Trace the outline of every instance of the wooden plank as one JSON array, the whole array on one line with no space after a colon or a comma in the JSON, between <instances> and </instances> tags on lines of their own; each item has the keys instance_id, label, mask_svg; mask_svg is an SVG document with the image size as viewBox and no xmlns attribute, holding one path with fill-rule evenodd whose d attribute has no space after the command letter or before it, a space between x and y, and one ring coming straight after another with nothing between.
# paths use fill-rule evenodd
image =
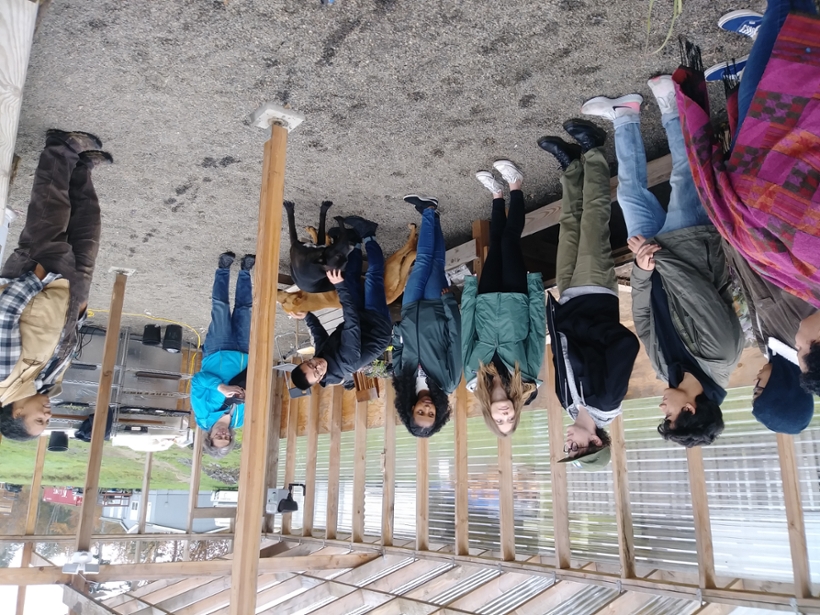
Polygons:
<instances>
[{"instance_id":1,"label":"wooden plank","mask_svg":"<svg viewBox=\"0 0 820 615\"><path fill-rule=\"evenodd\" d=\"M367 449L367 408L368 402L356 402L354 458L352 530L351 541L356 542L363 542L364 538L365 518L364 520Z\"/></svg>"},{"instance_id":2,"label":"wooden plank","mask_svg":"<svg viewBox=\"0 0 820 615\"><path fill-rule=\"evenodd\" d=\"M176 611L175 615L202 615L214 613L216 609L229 608L230 600L230 587L228 589L203 599L180 610ZM300 581L297 577L291 573L272 573L260 575L257 582L257 605L265 604L260 599L261 595L272 587L278 586L287 581L296 582Z\"/></svg>"},{"instance_id":3,"label":"wooden plank","mask_svg":"<svg viewBox=\"0 0 820 615\"><path fill-rule=\"evenodd\" d=\"M466 387L466 381L462 378L456 393L456 402L454 422L455 456L455 553L459 555L469 555L469 510L468 487L469 480L468 467L468 433L467 428L468 394Z\"/></svg>"},{"instance_id":4,"label":"wooden plank","mask_svg":"<svg viewBox=\"0 0 820 615\"><path fill-rule=\"evenodd\" d=\"M153 458L153 452L148 452L145 458L144 473L140 497L140 503L138 523L138 534L144 534L147 520L147 514Z\"/></svg>"},{"instance_id":5,"label":"wooden plank","mask_svg":"<svg viewBox=\"0 0 820 615\"><path fill-rule=\"evenodd\" d=\"M697 551L699 578L700 587L704 589L711 589L716 587L715 580L715 569L711 527L708 505L708 497L706 485L704 467L701 447L686 448L690 486Z\"/></svg>"},{"instance_id":6,"label":"wooden plank","mask_svg":"<svg viewBox=\"0 0 820 615\"><path fill-rule=\"evenodd\" d=\"M314 384L310 398L308 416L307 453L305 475L305 489L302 532L304 536L312 536L313 531L315 507L315 489L318 449L319 415L319 404L322 387Z\"/></svg>"},{"instance_id":7,"label":"wooden plank","mask_svg":"<svg viewBox=\"0 0 820 615\"><path fill-rule=\"evenodd\" d=\"M454 269L461 265L471 264L476 259L476 239L472 239L465 243L446 251L445 260L445 269L448 270Z\"/></svg>"},{"instance_id":8,"label":"wooden plank","mask_svg":"<svg viewBox=\"0 0 820 615\"><path fill-rule=\"evenodd\" d=\"M490 242L490 225L488 220L474 220L472 226L472 233L476 248L473 265L475 275L480 276L485 258L486 258Z\"/></svg>"},{"instance_id":9,"label":"wooden plank","mask_svg":"<svg viewBox=\"0 0 820 615\"><path fill-rule=\"evenodd\" d=\"M781 473L793 570L795 597L802 598L811 596L811 580L807 544L796 454L793 436L781 433L777 433L778 456L780 461Z\"/></svg>"},{"instance_id":10,"label":"wooden plank","mask_svg":"<svg viewBox=\"0 0 820 615\"><path fill-rule=\"evenodd\" d=\"M566 470L566 465L558 461L563 457L564 435L563 423L564 411L555 392L555 371L551 346L547 344L544 361L548 376L547 380L542 386L542 392L547 395L548 426L550 454L552 496L553 504L553 517L556 563L556 567L560 569L571 568L571 550L569 532L568 492Z\"/></svg>"},{"instance_id":11,"label":"wooden plank","mask_svg":"<svg viewBox=\"0 0 820 615\"><path fill-rule=\"evenodd\" d=\"M219 530L215 532L201 533L190 533L154 532L141 535L133 534L92 534L92 543L109 542L117 543L130 542L141 540L146 541L154 540L159 541L211 540L221 540L230 539L234 536L230 532ZM0 540L4 542L23 543L53 542L59 544L73 543L76 539L73 535L59 535L39 534L28 536L21 534L0 536Z\"/></svg>"},{"instance_id":12,"label":"wooden plank","mask_svg":"<svg viewBox=\"0 0 820 615\"><path fill-rule=\"evenodd\" d=\"M194 519L229 519L236 518L237 514L237 507L196 507L193 512Z\"/></svg>"},{"instance_id":13,"label":"wooden plank","mask_svg":"<svg viewBox=\"0 0 820 615\"><path fill-rule=\"evenodd\" d=\"M429 440L425 438L416 438L417 449L416 454L417 477L416 484L416 550L425 551L429 549L429 467Z\"/></svg>"},{"instance_id":14,"label":"wooden plank","mask_svg":"<svg viewBox=\"0 0 820 615\"><path fill-rule=\"evenodd\" d=\"M501 556L504 561L514 560L516 551L515 540L513 479L512 446L512 438L497 438L499 494L500 522L500 540Z\"/></svg>"},{"instance_id":15,"label":"wooden plank","mask_svg":"<svg viewBox=\"0 0 820 615\"><path fill-rule=\"evenodd\" d=\"M396 435L395 391L391 379L387 379L385 383L384 432L383 471L382 522L382 545L391 546L393 542L395 507Z\"/></svg>"},{"instance_id":16,"label":"wooden plank","mask_svg":"<svg viewBox=\"0 0 820 615\"><path fill-rule=\"evenodd\" d=\"M117 615L117 612L109 608L104 604L68 585L63 585L63 602L71 611L85 615Z\"/></svg>"},{"instance_id":17,"label":"wooden plank","mask_svg":"<svg viewBox=\"0 0 820 615\"><path fill-rule=\"evenodd\" d=\"M326 530L325 535L327 539L336 539L338 523L339 491L341 451L342 416L342 406L344 389L339 386L331 388L330 425L329 423L330 440L326 518Z\"/></svg>"},{"instance_id":18,"label":"wooden plank","mask_svg":"<svg viewBox=\"0 0 820 615\"><path fill-rule=\"evenodd\" d=\"M256 603L256 580L259 564L258 555L265 498L265 474L259 470L264 467L270 423L271 374L273 366L277 287L276 282L279 266L285 162L288 131L283 125L272 125L271 138L265 145L265 170L262 181L258 223L256 271L251 326L245 420L240 470L239 489L243 496L239 500L236 521L236 533L232 574L231 614L242 615L252 612Z\"/></svg>"},{"instance_id":19,"label":"wooden plank","mask_svg":"<svg viewBox=\"0 0 820 615\"><path fill-rule=\"evenodd\" d=\"M26 535L32 535L35 529L39 505L42 476L48 444L48 437L40 436L38 441L33 474L30 490L24 529ZM25 568L31 565L34 543L28 542L24 544L20 566ZM23 615L25 607L26 587L20 587L17 592L16 615Z\"/></svg>"},{"instance_id":20,"label":"wooden plank","mask_svg":"<svg viewBox=\"0 0 820 615\"><path fill-rule=\"evenodd\" d=\"M125 274L117 273L114 283L109 311L108 326L105 337L102 360L100 381L97 395L84 489L85 496L80 511L75 547L75 551L89 551L91 546L91 538L97 518L97 499L105 433L119 343L121 318L127 278Z\"/></svg>"},{"instance_id":21,"label":"wooden plank","mask_svg":"<svg viewBox=\"0 0 820 615\"><path fill-rule=\"evenodd\" d=\"M203 452L202 448L205 434L205 432L194 423L192 427L194 431L194 442L192 452L192 463L189 484L188 510L187 517L187 533L193 533L193 524L198 502L198 497L201 479L202 459ZM184 546L183 555L183 560L187 562L190 558L190 541L186 541Z\"/></svg>"},{"instance_id":22,"label":"wooden plank","mask_svg":"<svg viewBox=\"0 0 820 615\"><path fill-rule=\"evenodd\" d=\"M622 578L631 578L635 576L635 560L634 537L630 499L629 482L627 468L626 450L622 415L619 415L613 422L610 427L613 481L616 509L616 520L618 531L619 555Z\"/></svg>"},{"instance_id":23,"label":"wooden plank","mask_svg":"<svg viewBox=\"0 0 820 615\"><path fill-rule=\"evenodd\" d=\"M272 379L271 416L268 440L268 452L266 458L266 490L278 488L279 451L280 447L280 431L283 413L285 406L283 396L288 396L287 387L284 383L284 377L278 372L273 372ZM275 514L265 514L265 532L274 532Z\"/></svg>"},{"instance_id":24,"label":"wooden plank","mask_svg":"<svg viewBox=\"0 0 820 615\"><path fill-rule=\"evenodd\" d=\"M304 398L300 398L296 400L289 400L289 409L286 440L287 444L287 454L285 467L284 486L286 488L294 482L296 458L297 438L299 406L304 402ZM291 534L292 513L287 513L282 515L282 534Z\"/></svg>"}]
</instances>

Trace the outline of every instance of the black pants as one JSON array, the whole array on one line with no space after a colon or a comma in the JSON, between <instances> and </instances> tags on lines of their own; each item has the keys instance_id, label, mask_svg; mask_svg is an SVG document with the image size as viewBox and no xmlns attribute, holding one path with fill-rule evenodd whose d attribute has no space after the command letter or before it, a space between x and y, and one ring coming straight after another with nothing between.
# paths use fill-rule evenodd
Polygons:
<instances>
[{"instance_id":1,"label":"black pants","mask_svg":"<svg viewBox=\"0 0 820 615\"><path fill-rule=\"evenodd\" d=\"M524 200L522 191L513 189L510 193L510 203L509 214L505 214L505 202L503 198L493 200L490 230L490 245L487 257L483 265L478 287L478 294L501 292L528 294L527 271L521 248L521 237L525 222Z\"/></svg>"}]
</instances>

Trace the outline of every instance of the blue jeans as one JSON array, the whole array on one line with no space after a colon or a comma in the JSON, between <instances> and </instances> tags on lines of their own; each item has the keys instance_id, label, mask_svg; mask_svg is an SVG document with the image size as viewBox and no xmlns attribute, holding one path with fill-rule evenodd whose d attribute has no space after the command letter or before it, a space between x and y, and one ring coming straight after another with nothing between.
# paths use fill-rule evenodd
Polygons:
<instances>
[{"instance_id":1,"label":"blue jeans","mask_svg":"<svg viewBox=\"0 0 820 615\"><path fill-rule=\"evenodd\" d=\"M667 134L672 160L672 170L670 178L671 194L667 212L665 212L655 196L647 188L647 162L638 119L634 116L626 116L615 121L615 140L618 165L618 178L617 199L623 211L629 238L640 234L648 240L656 235L694 226L712 224L700 201L693 179L687 156L678 114L667 114L662 117L662 122Z\"/></svg>"},{"instance_id":2,"label":"blue jeans","mask_svg":"<svg viewBox=\"0 0 820 615\"><path fill-rule=\"evenodd\" d=\"M783 25L790 12L799 12L813 15L818 14L813 0L769 0L754 44L743 73L738 94L738 123L736 134L740 132L740 128L746 116L770 58L778 36Z\"/></svg>"},{"instance_id":3,"label":"blue jeans","mask_svg":"<svg viewBox=\"0 0 820 615\"><path fill-rule=\"evenodd\" d=\"M364 243L368 259L368 269L365 275L364 289L362 291L361 278L363 260L361 248L357 246L349 254L344 276L345 282L358 310L373 311L383 315L390 321L390 315L386 300L386 294L384 282L385 261L381 247L373 239Z\"/></svg>"},{"instance_id":4,"label":"blue jeans","mask_svg":"<svg viewBox=\"0 0 820 615\"><path fill-rule=\"evenodd\" d=\"M229 293L230 269L216 269L212 295L212 303L211 320L203 348L203 357L223 350L233 350L248 354L251 323L252 293L252 284L250 271L240 270L236 285L234 310L231 314Z\"/></svg>"},{"instance_id":5,"label":"blue jeans","mask_svg":"<svg viewBox=\"0 0 820 615\"><path fill-rule=\"evenodd\" d=\"M428 300L437 299L441 297L442 290L449 287L445 273L445 246L439 218L433 209L424 209L422 216L422 222L418 240L416 259L404 291L403 306L423 299Z\"/></svg>"}]
</instances>

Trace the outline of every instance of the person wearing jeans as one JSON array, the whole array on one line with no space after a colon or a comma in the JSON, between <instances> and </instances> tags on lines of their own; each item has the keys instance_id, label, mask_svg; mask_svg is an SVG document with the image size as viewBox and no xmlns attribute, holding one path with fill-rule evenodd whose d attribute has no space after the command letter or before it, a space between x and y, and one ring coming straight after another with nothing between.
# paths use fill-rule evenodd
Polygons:
<instances>
[{"instance_id":1,"label":"person wearing jeans","mask_svg":"<svg viewBox=\"0 0 820 615\"><path fill-rule=\"evenodd\" d=\"M574 423L566 429L564 460L590 472L602 469L610 460L610 438L604 428L620 414L639 345L636 336L620 323L618 288L610 240L611 201L608 163L602 150L607 133L589 121L574 119L564 123L564 129L578 144L571 144L558 137L547 136L539 139L538 145L557 159L563 170L561 181L563 190L556 268L556 280L560 296L559 302L548 296L547 317L556 376L556 394Z\"/></svg>"},{"instance_id":2,"label":"person wearing jeans","mask_svg":"<svg viewBox=\"0 0 820 615\"><path fill-rule=\"evenodd\" d=\"M331 271L326 274L336 290L342 307L344 321L330 336L317 317L310 312L292 314L296 318L303 318L311 331L315 348L315 356L291 372L291 381L296 388L306 390L318 382L323 386L342 384L349 389L353 388L353 373L380 357L388 347L391 338L392 322L386 300L384 281L385 259L381 248L375 239L377 224L357 216L344 218L344 223L352 228L361 240L349 254L344 275L339 271ZM368 266L363 287L361 282L362 268L362 243L367 253Z\"/></svg>"},{"instance_id":3,"label":"person wearing jeans","mask_svg":"<svg viewBox=\"0 0 820 615\"><path fill-rule=\"evenodd\" d=\"M634 94L615 99L596 97L582 105L582 113L605 118L613 122L619 171L618 199L627 225L629 247L636 256L631 278L634 323L658 377L669 383L660 405L665 417L657 430L664 438L688 447L712 443L724 428L720 405L725 398L729 377L739 360L745 338L734 308L725 256L719 235L702 206L692 178L681 130L674 85L670 76L659 76L647 82L660 108L672 155L671 194L668 210L664 211L647 187L646 157L640 134L640 95Z\"/></svg>"},{"instance_id":4,"label":"person wearing jeans","mask_svg":"<svg viewBox=\"0 0 820 615\"><path fill-rule=\"evenodd\" d=\"M400 322L393 329L393 382L395 393L395 406L401 420L410 433L417 437L429 437L440 430L451 416L448 395L453 393L461 380L462 370L461 343L461 318L457 302L449 291L449 285L445 271L445 246L440 224L437 199L408 194L404 200L416 207L422 217L415 262L404 290Z\"/></svg>"},{"instance_id":5,"label":"person wearing jeans","mask_svg":"<svg viewBox=\"0 0 820 615\"><path fill-rule=\"evenodd\" d=\"M203 348L201 370L192 378L191 391L191 404L197 425L206 432L203 444L204 452L217 458L226 456L234 447L235 439L234 429L242 427L244 422L244 404L248 362L252 303L252 286L251 271L255 263L255 255L246 255L242 258L240 271L236 283L234 309L231 310L229 292L230 270L235 258L234 252L226 252L220 255L214 279L212 298L211 320Z\"/></svg>"},{"instance_id":6,"label":"person wearing jeans","mask_svg":"<svg viewBox=\"0 0 820 615\"><path fill-rule=\"evenodd\" d=\"M478 171L475 178L493 194L489 250L481 271L480 280L473 276L466 276L461 306L462 322L462 357L467 388L475 393L487 427L498 437L508 437L517 428L523 406L534 398L545 348L546 325L545 298L541 273L527 273L520 242L525 222L524 198L521 189L524 174L509 160L497 160L493 166L508 184L510 191L510 208L506 213L502 185L489 171Z\"/></svg>"}]
</instances>

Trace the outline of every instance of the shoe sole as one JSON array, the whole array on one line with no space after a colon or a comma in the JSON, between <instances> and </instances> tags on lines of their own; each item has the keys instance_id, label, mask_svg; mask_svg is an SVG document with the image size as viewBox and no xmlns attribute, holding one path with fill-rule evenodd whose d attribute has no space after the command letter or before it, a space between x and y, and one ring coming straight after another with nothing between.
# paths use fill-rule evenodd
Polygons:
<instances>
[{"instance_id":1,"label":"shoe sole","mask_svg":"<svg viewBox=\"0 0 820 615\"><path fill-rule=\"evenodd\" d=\"M737 29L728 28L726 27L729 22L739 18L754 18L762 21L763 15L753 11L744 9L729 12L721 17L718 22L718 27L726 31L737 32Z\"/></svg>"},{"instance_id":2,"label":"shoe sole","mask_svg":"<svg viewBox=\"0 0 820 615\"><path fill-rule=\"evenodd\" d=\"M503 174L501 170L498 165L500 164L503 166L510 165L515 171L519 175L517 181L523 181L523 172L511 161L507 159L498 159L493 164L493 168L497 170L501 174L503 179ZM504 178L509 183L509 181Z\"/></svg>"},{"instance_id":3,"label":"shoe sole","mask_svg":"<svg viewBox=\"0 0 820 615\"><path fill-rule=\"evenodd\" d=\"M602 96L595 97L584 102L581 108L581 113L586 115L585 109L589 106L601 102L605 102L611 105L612 107L623 106L628 103L637 103L642 104L644 99L641 94L631 94L612 99L608 97Z\"/></svg>"},{"instance_id":4,"label":"shoe sole","mask_svg":"<svg viewBox=\"0 0 820 615\"><path fill-rule=\"evenodd\" d=\"M409 199L414 198L426 202L430 202L434 203L438 206L438 199L431 197L426 197L416 194L408 194L403 197L403 200L406 201Z\"/></svg>"}]
</instances>

